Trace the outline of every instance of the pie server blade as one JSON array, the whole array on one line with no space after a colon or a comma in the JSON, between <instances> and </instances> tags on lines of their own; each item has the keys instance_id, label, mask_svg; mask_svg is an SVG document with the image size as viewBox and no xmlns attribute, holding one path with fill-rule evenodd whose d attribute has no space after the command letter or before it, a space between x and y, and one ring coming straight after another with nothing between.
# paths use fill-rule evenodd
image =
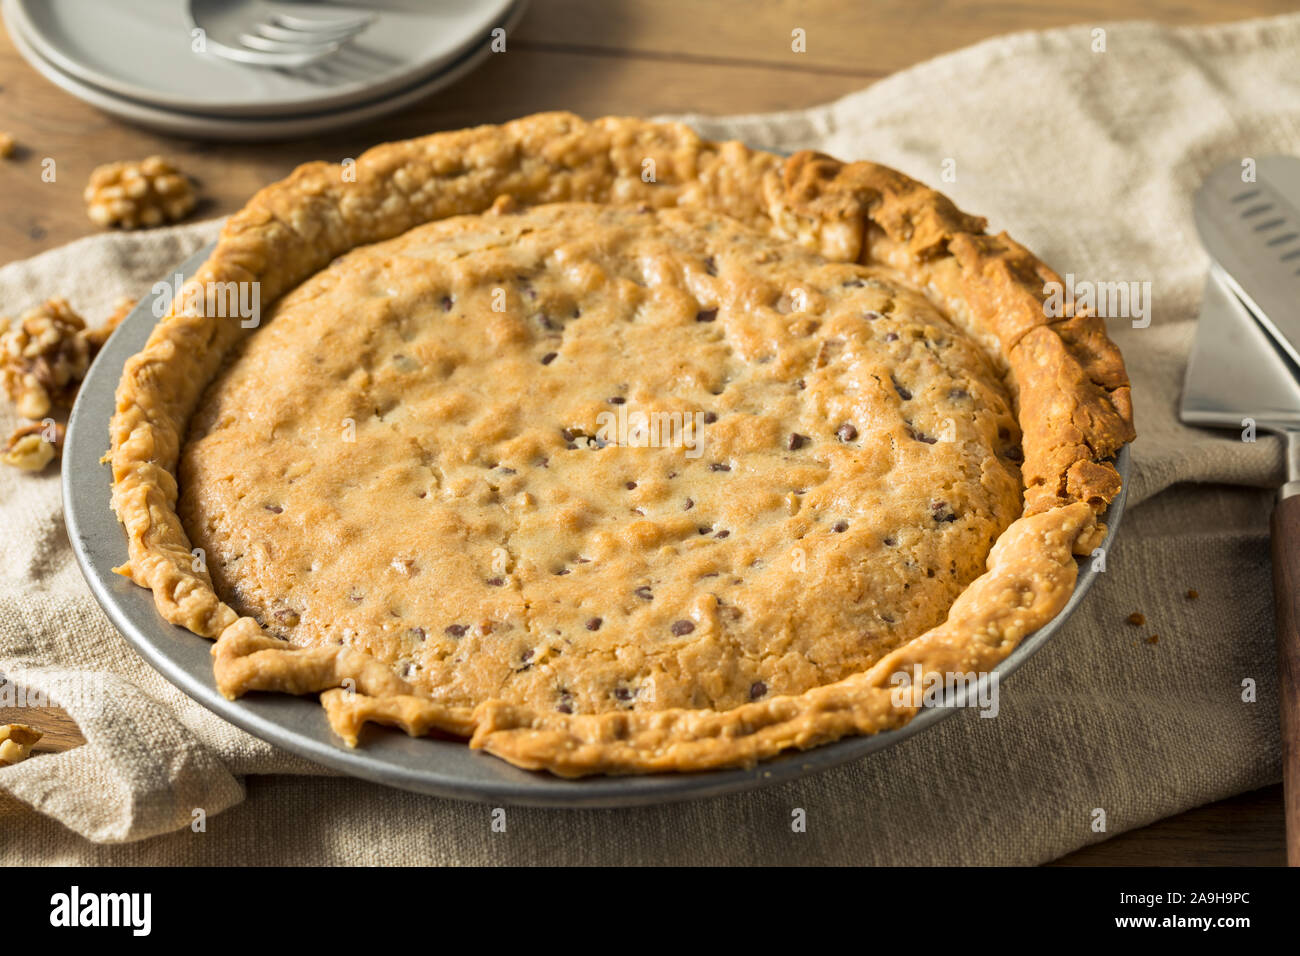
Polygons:
<instances>
[{"instance_id":1,"label":"pie server blade","mask_svg":"<svg viewBox=\"0 0 1300 956\"><path fill-rule=\"evenodd\" d=\"M1268 155L1255 161L1253 182L1243 182L1243 164L1234 161L1214 169L1197 193L1194 205L1195 222L1206 250L1222 269L1227 287L1242 300L1293 361L1300 364L1300 158Z\"/></svg>"},{"instance_id":2,"label":"pie server blade","mask_svg":"<svg viewBox=\"0 0 1300 956\"><path fill-rule=\"evenodd\" d=\"M1281 432L1300 429L1300 372L1276 346L1268 333L1230 289L1224 272L1215 264L1207 278L1194 344L1187 368L1179 416L1185 423L1200 426L1243 429L1250 418L1262 429Z\"/></svg>"}]
</instances>

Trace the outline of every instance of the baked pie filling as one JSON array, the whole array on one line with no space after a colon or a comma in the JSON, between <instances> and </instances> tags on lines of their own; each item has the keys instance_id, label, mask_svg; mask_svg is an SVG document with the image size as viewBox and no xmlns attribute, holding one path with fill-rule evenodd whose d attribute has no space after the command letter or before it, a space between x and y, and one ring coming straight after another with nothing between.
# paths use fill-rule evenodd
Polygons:
<instances>
[{"instance_id":1,"label":"baked pie filling","mask_svg":"<svg viewBox=\"0 0 1300 956\"><path fill-rule=\"evenodd\" d=\"M680 126L551 115L382 147L361 158L357 184L333 179L321 163L262 193L230 225L197 282L252 278L275 303L254 333L202 311L202 295L166 318L125 372L113 428L114 504L131 538L130 577L153 590L165 617L214 639L218 685L231 697L254 689L320 694L335 729L353 743L365 721L457 734L519 765L570 774L742 766L784 750L904 724L916 710L893 693L895 673L985 671L1058 611L1073 589L1075 561L1105 534L1095 518L1119 489L1109 457L1133 435L1123 365L1095 317L1048 318L1040 307L1046 266L930 191L892 171L805 154L790 159L700 140ZM669 174L650 184L638 175L648 154Z\"/></svg>"}]
</instances>

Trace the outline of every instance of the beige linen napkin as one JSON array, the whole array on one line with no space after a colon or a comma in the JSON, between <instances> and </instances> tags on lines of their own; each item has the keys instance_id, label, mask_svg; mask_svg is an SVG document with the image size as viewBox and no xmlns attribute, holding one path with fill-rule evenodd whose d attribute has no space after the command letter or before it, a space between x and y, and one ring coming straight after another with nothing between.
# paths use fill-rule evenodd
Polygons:
<instances>
[{"instance_id":1,"label":"beige linen napkin","mask_svg":"<svg viewBox=\"0 0 1300 956\"><path fill-rule=\"evenodd\" d=\"M1143 24L1110 25L1100 53L1091 27L1002 37L916 67L826 107L788 114L733 118L688 117L703 134L785 149L816 148L846 159L871 157L933 184L1080 280L1152 282L1151 326L1111 321L1133 380L1139 430L1128 514L1100 582L1066 627L1005 684L996 720L966 710L903 744L856 764L763 791L703 802L621 811L509 810L507 832L493 832L487 807L408 794L332 775L236 730L189 701L142 662L107 622L79 578L63 530L57 477L0 472L0 668L48 691L77 717L89 743L59 756L39 756L0 774L0 862L265 863L1035 863L1173 813L1279 779L1279 739L1266 533L1270 487L1281 480L1279 444L1182 428L1173 414L1206 264L1190 217L1189 194L1219 161L1300 149L1300 15L1201 29L1165 29ZM210 223L138 236L99 236L0 270L0 309L11 313L52 294L64 294L89 315L102 316L119 293L140 294L216 232ZM795 808L806 811L806 832L790 827ZM195 807L206 811L206 831L191 828ZM1146 614L1145 629L1124 623L1134 609ZM1242 700L1246 680L1258 685L1254 702Z\"/></svg>"}]
</instances>

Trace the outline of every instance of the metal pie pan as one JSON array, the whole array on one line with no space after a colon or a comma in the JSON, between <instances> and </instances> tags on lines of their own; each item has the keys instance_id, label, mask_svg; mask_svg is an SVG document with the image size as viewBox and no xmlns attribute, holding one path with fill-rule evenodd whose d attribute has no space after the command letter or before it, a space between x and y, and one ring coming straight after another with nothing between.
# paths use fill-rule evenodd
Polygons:
<instances>
[{"instance_id":1,"label":"metal pie pan","mask_svg":"<svg viewBox=\"0 0 1300 956\"><path fill-rule=\"evenodd\" d=\"M126 360L142 348L155 323L151 294L125 319L91 367L70 415L63 458L62 479L67 531L81 569L95 597L119 631L148 662L177 687L211 711L259 738L338 771L382 784L444 797L493 803L570 807L612 807L654 804L715 796L782 782L869 756L927 729L954 712L954 706L927 707L905 727L869 736L850 737L809 751L794 752L747 769L672 774L591 777L574 780L518 769L491 755L469 749L463 741L413 737L387 728L367 726L359 748L348 748L331 731L316 698L256 693L231 702L215 689L209 641L161 619L150 592L111 572L128 559L125 534L110 508L111 470L99 460L108 447L108 423L114 407L114 393ZM1080 559L1078 585L1058 617L1026 639L995 668L1001 682L1053 636L1083 599L1099 574L1089 559ZM1126 493L1122 492L1105 516L1112 542L1120 522ZM184 263L178 271L191 276L211 252L211 245ZM1116 462L1127 489L1130 450L1123 448Z\"/></svg>"}]
</instances>

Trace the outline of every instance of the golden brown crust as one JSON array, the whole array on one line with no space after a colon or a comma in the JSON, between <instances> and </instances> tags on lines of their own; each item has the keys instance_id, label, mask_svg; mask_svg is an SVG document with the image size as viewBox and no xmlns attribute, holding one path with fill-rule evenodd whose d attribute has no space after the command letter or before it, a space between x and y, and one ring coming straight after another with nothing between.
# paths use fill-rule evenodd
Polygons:
<instances>
[{"instance_id":1,"label":"golden brown crust","mask_svg":"<svg viewBox=\"0 0 1300 956\"><path fill-rule=\"evenodd\" d=\"M244 332L236 320L203 316L184 294L124 371L112 425L113 507L128 532L130 560L121 572L152 591L163 617L217 641L218 684L231 696L253 689L322 692L333 726L350 739L365 720L396 724L418 734L434 728L473 736L473 743L517 763L567 774L687 769L748 763L781 751L907 722L911 708L882 705L880 680L900 663L918 663L927 670L988 669L1059 610L1074 584L1072 550L1097 537L1094 517L1118 492L1118 477L1108 459L1132 434L1130 397L1121 359L1098 321L1084 316L1053 320L1045 313L1043 283L1056 275L1007 237L983 235L983 220L960 213L945 197L891 170L868 163L844 164L813 152L782 159L735 144L709 144L685 127L627 119L584 120L557 113L377 147L358 159L353 177L326 163L309 164L259 194L226 225L216 250L192 282L258 282L264 308L348 249L397 236L424 222L486 210L503 195L522 206L572 200L710 209L838 260L888 264L932 295L981 343L1018 389L1027 485L1026 516L1006 530L990 557L989 571L962 594L945 622L896 651L865 673L810 691L719 712L684 709L577 716L546 714L489 702L467 714L420 698L386 667L355 649L293 648L268 636L220 600L176 513L176 470L183 434L203 390Z\"/></svg>"}]
</instances>

